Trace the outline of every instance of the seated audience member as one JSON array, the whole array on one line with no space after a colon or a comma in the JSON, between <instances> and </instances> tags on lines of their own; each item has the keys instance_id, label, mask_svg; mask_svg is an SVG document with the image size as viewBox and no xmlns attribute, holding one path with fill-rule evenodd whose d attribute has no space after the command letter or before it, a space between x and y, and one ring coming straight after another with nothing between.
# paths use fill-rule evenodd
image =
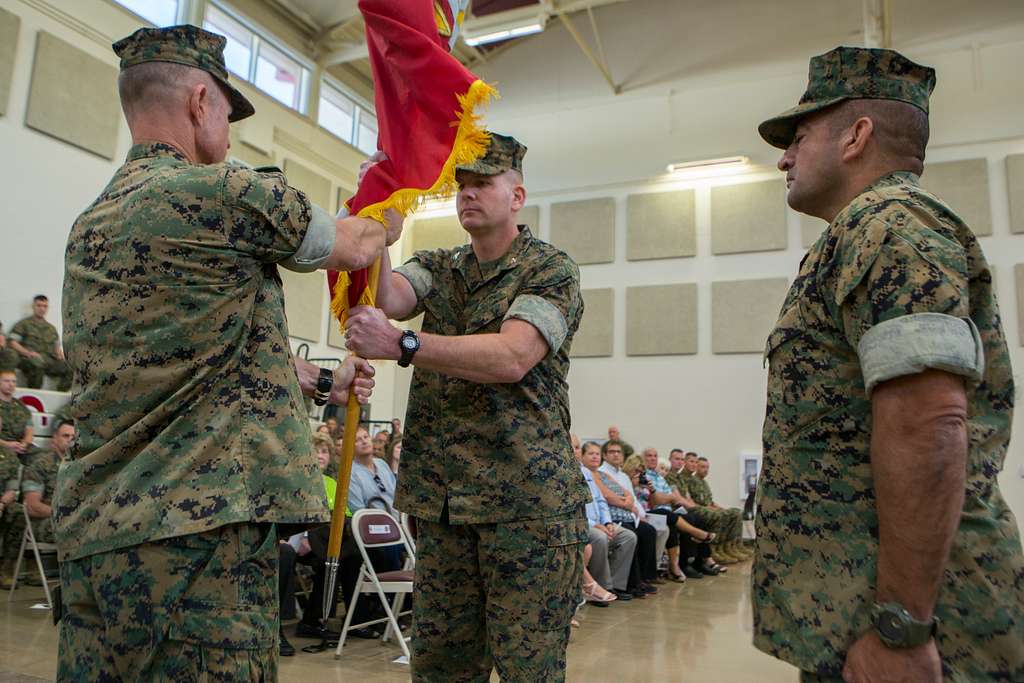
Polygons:
<instances>
[{"instance_id":1,"label":"seated audience member","mask_svg":"<svg viewBox=\"0 0 1024 683\"><path fill-rule=\"evenodd\" d=\"M323 525L293 537L290 541L295 552L294 561L309 566L314 570L313 587L301 619L296 626L296 636L313 638L332 637L337 638L337 633L324 630L321 624L326 575L325 563L329 536L329 525ZM330 458L330 440L325 434L317 433L313 437L313 446L321 471L324 472ZM324 474L322 478L329 509L333 511L336 500L337 483L335 479ZM285 594L281 595L282 612L291 611L294 598L289 596L291 585L290 575L287 580L282 577L279 582L285 590ZM280 636L280 651L294 650L284 637L282 629ZM280 548L279 557L283 562L288 562L288 551ZM348 549L342 548L342 555L345 556ZM286 571L282 563L281 573Z\"/></svg>"},{"instance_id":2,"label":"seated audience member","mask_svg":"<svg viewBox=\"0 0 1024 683\"><path fill-rule=\"evenodd\" d=\"M0 447L4 447L16 454L22 464L27 464L29 456L38 450L33 444L34 430L31 412L20 400L14 397L16 389L16 372L12 370L0 370L0 424Z\"/></svg>"},{"instance_id":3,"label":"seated audience member","mask_svg":"<svg viewBox=\"0 0 1024 683\"><path fill-rule=\"evenodd\" d=\"M717 519L721 532L718 538L720 544L712 546L715 557L724 552L731 560L742 561L750 559L752 553L742 546L742 522L743 512L738 508L725 508L715 504L710 486L706 480L709 473L710 464L707 458L688 453L686 457L686 468L691 471L690 484L690 494L697 504L702 514L710 515Z\"/></svg>"},{"instance_id":4,"label":"seated audience member","mask_svg":"<svg viewBox=\"0 0 1024 683\"><path fill-rule=\"evenodd\" d=\"M20 462L16 454L0 444L0 543L4 543L10 522L13 517L10 513L17 501L19 482L19 472ZM0 583L8 573L4 570L3 555L0 553Z\"/></svg>"},{"instance_id":5,"label":"seated audience member","mask_svg":"<svg viewBox=\"0 0 1024 683\"><path fill-rule=\"evenodd\" d=\"M374 456L375 445L365 427L360 426L356 432L354 457L348 494L348 507L353 513L366 507L379 508L393 515L397 524L399 515L393 508L396 483L395 475L384 460ZM385 548L372 548L367 551L376 572L401 570L403 559L399 546ZM361 566L361 557L357 554L353 561L341 563L339 574L341 587L346 605L351 605ZM359 597L352 623L359 623L373 618L379 608L377 597L367 594ZM375 638L380 636L384 629L382 624L351 631L353 636L365 638Z\"/></svg>"},{"instance_id":6,"label":"seated audience member","mask_svg":"<svg viewBox=\"0 0 1024 683\"><path fill-rule=\"evenodd\" d=\"M387 461L388 444L390 440L390 433L385 431L380 431L374 436L372 440L374 457L378 459Z\"/></svg>"},{"instance_id":7,"label":"seated audience member","mask_svg":"<svg viewBox=\"0 0 1024 683\"><path fill-rule=\"evenodd\" d=\"M0 323L0 370L16 370L19 362L19 355L8 343L7 338L3 331L3 325Z\"/></svg>"},{"instance_id":8,"label":"seated audience member","mask_svg":"<svg viewBox=\"0 0 1024 683\"><path fill-rule=\"evenodd\" d=\"M402 445L402 439L400 435L390 443L390 448L388 460L389 467L396 476L397 477L400 462Z\"/></svg>"},{"instance_id":9,"label":"seated audience member","mask_svg":"<svg viewBox=\"0 0 1024 683\"><path fill-rule=\"evenodd\" d=\"M699 518L701 527L716 534L711 551L714 559L725 564L738 562L741 558L730 553L725 539L732 531L729 520L720 512L700 505L694 498L692 491L693 478L687 466L686 454L682 449L674 448L670 453L670 471L665 477L666 482L680 495L680 502L691 514L691 521Z\"/></svg>"},{"instance_id":10,"label":"seated audience member","mask_svg":"<svg viewBox=\"0 0 1024 683\"><path fill-rule=\"evenodd\" d=\"M337 419L333 416L331 416L326 418L324 424L328 425L330 437L334 439L341 435Z\"/></svg>"},{"instance_id":11,"label":"seated audience member","mask_svg":"<svg viewBox=\"0 0 1024 683\"><path fill-rule=\"evenodd\" d=\"M684 498L677 490L673 489L657 471L658 454L656 449L649 447L643 451L643 461L646 469L643 474L650 489L649 497L650 513L666 515L670 534L667 544L670 578L675 581L682 581L681 573L689 578L701 578L705 575L713 576L720 572L709 564L710 552L709 545L715 538L715 534L704 530L698 517L689 513L684 504Z\"/></svg>"},{"instance_id":12,"label":"seated audience member","mask_svg":"<svg viewBox=\"0 0 1024 683\"><path fill-rule=\"evenodd\" d=\"M69 391L72 379L71 371L66 361L56 328L45 319L49 304L48 298L41 294L33 298L33 315L16 323L12 329L8 340L9 346L19 354L19 367L25 375L28 388L42 388L44 375L54 377L58 382L58 391Z\"/></svg>"},{"instance_id":13,"label":"seated audience member","mask_svg":"<svg viewBox=\"0 0 1024 683\"><path fill-rule=\"evenodd\" d=\"M636 537L634 533L612 522L608 504L595 483L591 471L582 464L582 452L574 448L574 453L580 464L580 469L590 491L591 499L586 505L589 537L592 553L587 565L587 569L599 585L615 594L621 600L631 600L633 596L628 589L628 581L636 546Z\"/></svg>"},{"instance_id":14,"label":"seated audience member","mask_svg":"<svg viewBox=\"0 0 1024 683\"><path fill-rule=\"evenodd\" d=\"M622 486L617 479L600 469L602 462L602 450L607 450L594 442L587 442L582 449L582 463L590 472L596 486L608 504L612 521L635 534L637 538L636 550L630 570L627 588L635 598L658 592L650 582L656 577L657 562L655 557L656 531L651 525L639 521L634 512L635 501L632 491L632 484ZM621 443L608 441L605 446L621 452Z\"/></svg>"},{"instance_id":15,"label":"seated audience member","mask_svg":"<svg viewBox=\"0 0 1024 683\"><path fill-rule=\"evenodd\" d=\"M601 472L615 479L624 490L633 494L633 516L638 527L642 525L650 526L655 532L655 542L653 556L653 566L643 564L645 559L638 545L638 555L641 565L641 575L648 583L655 584L665 583L658 576L658 565L665 552L669 533L667 525L654 525L648 520L646 500L642 500L637 494L636 472L643 470L641 459L634 455L631 460L634 466L627 471L622 443L617 441L607 441L602 447L603 464L599 468ZM638 534L638 544L642 542ZM645 488L644 495L649 495Z\"/></svg>"},{"instance_id":16,"label":"seated audience member","mask_svg":"<svg viewBox=\"0 0 1024 683\"><path fill-rule=\"evenodd\" d=\"M21 506L27 511L32 523L32 529L35 540L40 543L55 543L52 522L52 499L60 463L69 456L69 450L75 436L75 425L71 422L61 422L53 433L49 449L37 451L29 457L27 466L23 470L20 486L22 497L21 503L12 503L5 507L7 519L4 541L3 567L0 571L0 584L9 587L25 528L25 521Z\"/></svg>"},{"instance_id":17,"label":"seated audience member","mask_svg":"<svg viewBox=\"0 0 1024 683\"><path fill-rule=\"evenodd\" d=\"M316 433L321 434L326 434L329 438L331 434L330 426L326 423L319 424L316 430Z\"/></svg>"},{"instance_id":18,"label":"seated audience member","mask_svg":"<svg viewBox=\"0 0 1024 683\"><path fill-rule=\"evenodd\" d=\"M609 603L617 599L616 595L600 586L587 569L593 553L593 546L588 542L584 548L583 565L583 596L586 603L601 607L607 607ZM570 438L575 458L579 461L582 455L582 448L578 435L570 433ZM572 626L580 626L574 618Z\"/></svg>"}]
</instances>

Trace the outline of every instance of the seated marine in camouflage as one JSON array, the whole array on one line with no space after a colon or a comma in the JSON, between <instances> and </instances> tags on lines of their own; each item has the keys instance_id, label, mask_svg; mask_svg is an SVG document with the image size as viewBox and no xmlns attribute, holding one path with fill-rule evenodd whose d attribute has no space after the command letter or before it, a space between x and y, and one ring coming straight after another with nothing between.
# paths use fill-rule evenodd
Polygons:
<instances>
[{"instance_id":1,"label":"seated marine in camouflage","mask_svg":"<svg viewBox=\"0 0 1024 683\"><path fill-rule=\"evenodd\" d=\"M10 333L9 346L20 356L18 367L24 374L28 388L42 388L44 376L49 376L58 380L58 391L67 391L71 385L71 373L66 361L57 330L45 317L49 307L49 299L41 294L33 298L33 315L16 323Z\"/></svg>"}]
</instances>

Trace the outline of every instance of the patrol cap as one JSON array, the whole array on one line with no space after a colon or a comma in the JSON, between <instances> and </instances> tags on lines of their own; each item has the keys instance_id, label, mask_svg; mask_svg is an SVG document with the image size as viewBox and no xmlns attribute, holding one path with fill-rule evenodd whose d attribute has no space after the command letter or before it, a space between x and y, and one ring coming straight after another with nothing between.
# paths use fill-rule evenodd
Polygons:
<instances>
[{"instance_id":1,"label":"patrol cap","mask_svg":"<svg viewBox=\"0 0 1024 683\"><path fill-rule=\"evenodd\" d=\"M225 37L192 25L179 25L163 28L143 28L113 44L112 48L121 59L120 67L121 71L136 65L148 62L169 62L200 69L208 73L224 87L233 109L228 121L235 122L251 116L255 109L243 94L230 85L223 52L226 42Z\"/></svg>"},{"instance_id":2,"label":"patrol cap","mask_svg":"<svg viewBox=\"0 0 1024 683\"><path fill-rule=\"evenodd\" d=\"M514 170L522 172L522 161L528 148L512 137L490 132L488 132L490 139L489 145L486 153L474 163L456 166L456 171L470 172L482 175L497 175L509 170Z\"/></svg>"},{"instance_id":3,"label":"patrol cap","mask_svg":"<svg viewBox=\"0 0 1024 683\"><path fill-rule=\"evenodd\" d=\"M785 149L791 144L799 121L807 115L848 99L880 99L901 101L917 107L927 114L929 97L935 86L936 79L934 69L914 63L894 50L842 46L810 59L807 89L796 106L760 124L757 130L763 139L775 147Z\"/></svg>"}]
</instances>

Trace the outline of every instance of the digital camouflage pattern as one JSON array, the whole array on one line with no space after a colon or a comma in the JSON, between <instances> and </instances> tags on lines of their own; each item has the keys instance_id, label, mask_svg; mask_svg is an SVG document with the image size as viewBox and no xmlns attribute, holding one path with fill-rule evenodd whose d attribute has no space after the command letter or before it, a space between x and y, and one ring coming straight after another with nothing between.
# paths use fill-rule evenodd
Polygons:
<instances>
[{"instance_id":1,"label":"digital camouflage pattern","mask_svg":"<svg viewBox=\"0 0 1024 683\"><path fill-rule=\"evenodd\" d=\"M63 562L60 566L64 614L61 621L57 681L157 681L264 682L277 680L278 612L278 544L273 524L241 524L224 526L208 532L147 543Z\"/></svg>"},{"instance_id":2,"label":"digital camouflage pattern","mask_svg":"<svg viewBox=\"0 0 1024 683\"><path fill-rule=\"evenodd\" d=\"M41 501L45 504L52 506L58 471L61 461L61 456L52 450L41 450L32 456L23 472L21 484L22 499L26 493L37 492L41 494ZM37 542L54 543L55 539L51 516L43 519L33 519L32 523L34 536Z\"/></svg>"},{"instance_id":3,"label":"digital camouflage pattern","mask_svg":"<svg viewBox=\"0 0 1024 683\"><path fill-rule=\"evenodd\" d=\"M76 377L70 412L79 429L71 460L60 469L54 512L58 543L64 561L160 539L195 534L238 522L320 523L329 520L321 477L311 445L311 432L290 351L281 284L275 264L296 253L310 222L310 202L278 173L261 173L232 164L194 165L169 144L136 144L101 195L73 224L67 247L63 305L65 348Z\"/></svg>"},{"instance_id":4,"label":"digital camouflage pattern","mask_svg":"<svg viewBox=\"0 0 1024 683\"><path fill-rule=\"evenodd\" d=\"M1014 391L1009 355L988 265L974 234L948 206L919 186L916 175L900 171L880 178L841 211L803 260L765 349L769 370L762 473L759 480L756 556L753 572L754 644L761 650L820 676L839 676L849 646L871 627L878 544L878 526L870 457L872 415L857 352L859 341L872 326L904 315L931 312L971 319L980 332L986 363L981 381L965 383L969 405L966 499L934 612L941 621L936 638L946 681L1024 681L1024 562L1016 520L1002 497L997 483L1010 436Z\"/></svg>"},{"instance_id":5,"label":"digital camouflage pattern","mask_svg":"<svg viewBox=\"0 0 1024 683\"><path fill-rule=\"evenodd\" d=\"M19 321L12 329L10 338L30 350L40 354L39 358L20 357L18 366L25 376L26 386L30 388L42 388L44 375L54 377L58 380L58 391L68 391L71 383L71 373L65 361L56 358L55 351L59 338L56 328L47 321L32 316Z\"/></svg>"},{"instance_id":6,"label":"digital camouflage pattern","mask_svg":"<svg viewBox=\"0 0 1024 683\"><path fill-rule=\"evenodd\" d=\"M455 525L417 519L416 598L413 602L412 681L427 683L487 682L494 667L503 681L542 681L552 683L565 680L565 654L570 632L570 620L582 596L583 549L587 541L587 523L582 508L572 513L546 518L489 524ZM486 601L481 604L481 578Z\"/></svg>"},{"instance_id":7,"label":"digital camouflage pattern","mask_svg":"<svg viewBox=\"0 0 1024 683\"><path fill-rule=\"evenodd\" d=\"M935 73L932 68L914 63L896 51L885 49L854 47L838 47L824 54L813 57L810 62L807 88L797 106L760 124L758 130L763 139L775 147L786 149L792 142L797 125L802 117L848 99L884 99L902 101L917 107L927 114L929 110L929 97L935 85Z\"/></svg>"},{"instance_id":8,"label":"digital camouflage pattern","mask_svg":"<svg viewBox=\"0 0 1024 683\"><path fill-rule=\"evenodd\" d=\"M713 507L714 501L710 486L706 480L695 474L690 473L687 479L690 496L699 506L698 511L717 534L716 544L736 543L742 540L742 511L737 508L731 508Z\"/></svg>"},{"instance_id":9,"label":"digital camouflage pattern","mask_svg":"<svg viewBox=\"0 0 1024 683\"><path fill-rule=\"evenodd\" d=\"M16 370L19 364L19 354L10 347L7 337L4 333L2 324L0 324L0 371L7 370Z\"/></svg>"},{"instance_id":10,"label":"digital camouflage pattern","mask_svg":"<svg viewBox=\"0 0 1024 683\"><path fill-rule=\"evenodd\" d=\"M526 226L520 226L520 233L502 258L481 267L470 246L416 253L406 265L395 270L410 279L418 299L414 316L425 310L422 332L450 336L499 332L503 322L511 316L534 324L549 343L549 353L518 383L476 383L416 367L411 386L395 507L417 517L437 522L446 503L452 523L488 523L535 519L559 513L576 512L590 497L573 455L569 437L570 422L567 377L570 345L583 311L578 268L566 254L533 237Z\"/></svg>"},{"instance_id":11,"label":"digital camouflage pattern","mask_svg":"<svg viewBox=\"0 0 1024 683\"><path fill-rule=\"evenodd\" d=\"M486 154L473 163L456 166L456 171L463 171L475 173L482 175L496 175L509 170L516 170L522 172L522 161L527 151L527 147L512 137L489 132L490 140Z\"/></svg>"},{"instance_id":12,"label":"digital camouflage pattern","mask_svg":"<svg viewBox=\"0 0 1024 683\"><path fill-rule=\"evenodd\" d=\"M192 25L181 25L162 28L143 28L112 45L114 52L121 58L120 67L121 71L137 65L149 62L169 62L200 69L207 72L224 87L232 106L229 121L234 122L251 116L254 112L253 106L230 82L223 53L226 42L226 37Z\"/></svg>"},{"instance_id":13,"label":"digital camouflage pattern","mask_svg":"<svg viewBox=\"0 0 1024 683\"><path fill-rule=\"evenodd\" d=\"M7 441L22 441L25 435L26 429L31 428L33 424L31 414L28 408L17 398L6 401L0 399L0 440Z\"/></svg>"}]
</instances>

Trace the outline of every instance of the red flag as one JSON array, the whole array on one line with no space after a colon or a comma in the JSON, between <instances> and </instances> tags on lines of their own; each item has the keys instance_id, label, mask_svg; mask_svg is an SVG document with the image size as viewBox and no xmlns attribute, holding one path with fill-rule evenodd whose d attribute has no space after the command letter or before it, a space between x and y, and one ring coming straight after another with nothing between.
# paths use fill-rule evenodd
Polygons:
<instances>
[{"instance_id":1,"label":"red flag","mask_svg":"<svg viewBox=\"0 0 1024 683\"><path fill-rule=\"evenodd\" d=\"M350 215L381 219L389 207L406 216L424 197L449 194L455 189L455 167L472 162L485 154L489 139L481 125L476 110L498 94L495 89L480 80L448 52L467 5L464 0L359 0L358 6L365 20L368 51L375 82L375 101L378 124L378 146L389 158L375 165L365 176L355 196L345 203ZM332 311L343 324L349 307L374 303L367 288L369 273L365 270L350 273L329 271L328 283L332 296Z\"/></svg>"}]
</instances>

